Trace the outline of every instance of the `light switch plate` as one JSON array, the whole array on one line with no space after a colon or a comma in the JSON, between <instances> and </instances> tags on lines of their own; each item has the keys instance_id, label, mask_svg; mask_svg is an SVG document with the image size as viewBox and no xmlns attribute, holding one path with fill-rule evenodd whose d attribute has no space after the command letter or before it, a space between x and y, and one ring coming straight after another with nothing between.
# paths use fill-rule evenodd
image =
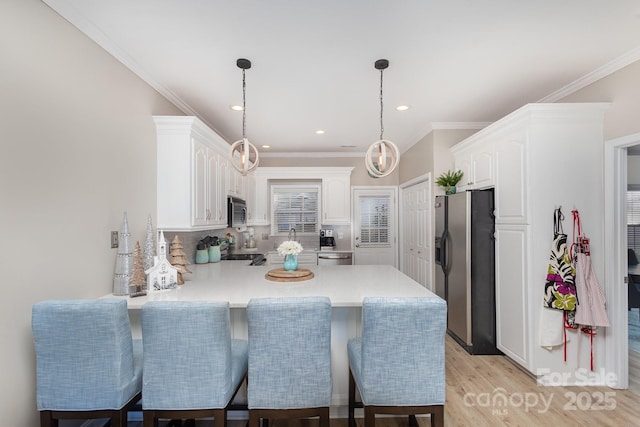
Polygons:
<instances>
[{"instance_id":1,"label":"light switch plate","mask_svg":"<svg viewBox=\"0 0 640 427\"><path fill-rule=\"evenodd\" d=\"M111 248L118 248L119 244L118 239L118 231L112 231L111 234Z\"/></svg>"}]
</instances>

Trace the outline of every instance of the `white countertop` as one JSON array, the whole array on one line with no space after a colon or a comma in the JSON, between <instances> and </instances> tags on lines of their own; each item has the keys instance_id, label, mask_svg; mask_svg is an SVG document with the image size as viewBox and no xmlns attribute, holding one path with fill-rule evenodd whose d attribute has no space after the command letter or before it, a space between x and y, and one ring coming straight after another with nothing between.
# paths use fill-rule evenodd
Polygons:
<instances>
[{"instance_id":1,"label":"white countertop","mask_svg":"<svg viewBox=\"0 0 640 427\"><path fill-rule=\"evenodd\" d=\"M126 299L130 309L140 309L147 301L158 300L206 300L229 301L231 308L244 308L250 299L256 297L317 296L328 296L334 307L360 307L365 296L394 297L411 297L422 296L439 298L436 295L393 267L384 265L350 266L313 266L308 268L316 274L314 278L306 281L285 283L266 280L265 275L271 268L267 266L249 266L243 261L223 261L216 263L189 265L192 274L185 275L186 283L172 290L153 292L145 296L132 298L109 295L105 297Z\"/></svg>"}]
</instances>

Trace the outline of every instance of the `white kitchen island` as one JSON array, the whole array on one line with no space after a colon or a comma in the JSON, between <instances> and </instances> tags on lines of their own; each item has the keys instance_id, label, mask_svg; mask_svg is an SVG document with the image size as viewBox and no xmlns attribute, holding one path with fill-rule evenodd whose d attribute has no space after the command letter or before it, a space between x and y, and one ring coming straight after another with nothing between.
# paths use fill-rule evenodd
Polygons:
<instances>
[{"instance_id":1,"label":"white kitchen island","mask_svg":"<svg viewBox=\"0 0 640 427\"><path fill-rule=\"evenodd\" d=\"M346 417L348 401L348 373L347 340L360 335L362 301L364 297L439 297L393 267L384 265L358 266L320 266L310 267L315 276L309 281L286 283L265 280L265 274L270 270L269 266L247 266L248 262L234 261L224 261L217 263L191 265L187 266L193 273L185 276L187 282L176 289L151 293L146 296L133 298L108 295L107 298L127 299L134 336L140 337L139 309L148 301L169 300L229 301L231 308L232 333L234 338L247 338L246 306L251 298L274 297L327 296L332 302L332 370L333 382L332 417ZM237 400L247 399L242 389Z\"/></svg>"}]
</instances>

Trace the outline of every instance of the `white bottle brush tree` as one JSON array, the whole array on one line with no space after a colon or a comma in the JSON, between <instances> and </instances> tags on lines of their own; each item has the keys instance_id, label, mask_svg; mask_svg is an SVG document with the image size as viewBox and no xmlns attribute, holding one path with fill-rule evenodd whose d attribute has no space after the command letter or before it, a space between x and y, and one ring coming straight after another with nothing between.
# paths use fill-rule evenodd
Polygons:
<instances>
[{"instance_id":1,"label":"white bottle brush tree","mask_svg":"<svg viewBox=\"0 0 640 427\"><path fill-rule=\"evenodd\" d=\"M146 237L144 245L143 260L143 266L146 271L154 265L154 256L156 256L156 249L157 245L156 242L154 229L152 224L151 215L148 215L147 227L146 232Z\"/></svg>"}]
</instances>

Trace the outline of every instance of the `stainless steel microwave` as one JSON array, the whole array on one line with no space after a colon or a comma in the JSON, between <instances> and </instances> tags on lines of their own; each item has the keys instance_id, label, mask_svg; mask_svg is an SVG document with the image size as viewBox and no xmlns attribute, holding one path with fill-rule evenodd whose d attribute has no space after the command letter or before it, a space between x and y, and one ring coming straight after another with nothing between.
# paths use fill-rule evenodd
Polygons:
<instances>
[{"instance_id":1,"label":"stainless steel microwave","mask_svg":"<svg viewBox=\"0 0 640 427\"><path fill-rule=\"evenodd\" d=\"M228 196L228 227L237 227L241 226L246 225L247 217L247 212L246 203L244 200L234 197Z\"/></svg>"}]
</instances>

